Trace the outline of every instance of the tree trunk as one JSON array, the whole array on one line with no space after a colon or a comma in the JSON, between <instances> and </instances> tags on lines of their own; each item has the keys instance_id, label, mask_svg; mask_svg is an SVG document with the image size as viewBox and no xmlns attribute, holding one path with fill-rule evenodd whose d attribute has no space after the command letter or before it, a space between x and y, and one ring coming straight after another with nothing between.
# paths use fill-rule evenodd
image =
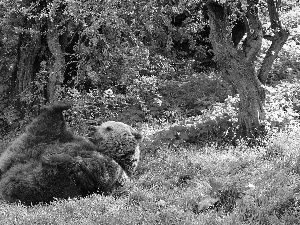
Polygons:
<instances>
[{"instance_id":1,"label":"tree trunk","mask_svg":"<svg viewBox=\"0 0 300 225\"><path fill-rule=\"evenodd\" d=\"M65 64L64 56L59 40L59 30L54 27L56 26L49 22L48 24L47 43L51 53L54 59L54 62L49 72L48 82L47 87L47 99L49 102L53 102L57 97L55 95L57 91L57 87L62 85L63 81L64 68Z\"/></svg>"},{"instance_id":2,"label":"tree trunk","mask_svg":"<svg viewBox=\"0 0 300 225\"><path fill-rule=\"evenodd\" d=\"M10 98L16 105L19 110L23 107L25 102L28 103L33 100L33 96L31 95L33 92L33 88L32 83L35 77L35 73L39 71L38 70L36 63L39 51L41 47L41 41L40 34L36 33L31 35L27 33L23 33L19 35L19 39L18 43L17 50L16 62L12 71L10 91ZM30 105L26 104L27 108Z\"/></svg>"},{"instance_id":3,"label":"tree trunk","mask_svg":"<svg viewBox=\"0 0 300 225\"><path fill-rule=\"evenodd\" d=\"M2 112L3 112L4 107L7 105L8 101L8 96L9 82L8 84L9 78L9 63L10 65L8 58L5 54L6 51L5 50L4 45L6 45L2 42L3 38L3 34L1 28L0 29L0 112ZM1 117L1 113L0 113L0 117ZM0 125L1 127L1 123Z\"/></svg>"},{"instance_id":4,"label":"tree trunk","mask_svg":"<svg viewBox=\"0 0 300 225\"><path fill-rule=\"evenodd\" d=\"M247 37L244 43L244 49L239 49L233 43L231 34L229 18L229 8L226 4L222 5L218 4L213 1L208 1L207 6L209 13L209 19L211 31L210 34L210 40L212 41L213 49L215 56L214 60L215 60L221 69L223 78L231 84L237 91L240 97L239 112L239 126L240 134L249 138L254 139L259 136L261 127L261 122L264 118L264 110L265 92L261 84L256 75L253 61L254 61L260 49L262 36L261 27L260 23L256 14L256 11L253 5L249 4L249 7L247 17Z\"/></svg>"},{"instance_id":5,"label":"tree trunk","mask_svg":"<svg viewBox=\"0 0 300 225\"><path fill-rule=\"evenodd\" d=\"M232 83L239 95L240 100L239 107L239 117L238 115L240 130L240 135L248 137L258 137L261 127L261 122L264 118L264 110L263 106L265 99L265 92L256 76L254 69L252 64L250 64L243 59L238 56L229 56L223 63L227 65L223 67L222 72L224 78Z\"/></svg>"},{"instance_id":6,"label":"tree trunk","mask_svg":"<svg viewBox=\"0 0 300 225\"><path fill-rule=\"evenodd\" d=\"M55 101L57 86L62 84L63 79L62 77L65 64L63 52L59 41L60 33L59 26L62 15L61 13L56 13L56 11L61 10L60 5L61 3L47 5L48 1L40 1L32 12L37 17L31 18L27 18L26 16L18 18L13 26L18 27L23 31L19 35L17 50L14 68L11 73L10 96L18 110L22 111L26 111L34 106L38 107L46 102ZM39 13L49 6L54 7L50 11L53 13L46 18L41 19ZM24 7L30 8L32 1L24 2Z\"/></svg>"}]
</instances>

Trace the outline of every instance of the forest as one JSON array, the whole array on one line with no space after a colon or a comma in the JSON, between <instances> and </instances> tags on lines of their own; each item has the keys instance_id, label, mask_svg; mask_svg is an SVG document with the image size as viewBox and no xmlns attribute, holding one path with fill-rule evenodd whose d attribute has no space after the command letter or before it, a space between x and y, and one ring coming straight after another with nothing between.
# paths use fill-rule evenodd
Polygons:
<instances>
[{"instance_id":1,"label":"forest","mask_svg":"<svg viewBox=\"0 0 300 225\"><path fill-rule=\"evenodd\" d=\"M31 206L12 204L0 200L0 224L223 224L300 224L300 77L300 0L122 0L36 0L0 0L0 154L4 151L11 142L23 132L27 124L40 113L42 107L58 101L72 102L72 108L66 111L64 115L68 125L74 133L85 136L89 131L91 125L99 125L106 121L118 121L128 124L143 134L144 138L141 144L141 159L133 180L122 194L115 196L93 194L85 198L57 199L50 203Z\"/></svg>"}]
</instances>

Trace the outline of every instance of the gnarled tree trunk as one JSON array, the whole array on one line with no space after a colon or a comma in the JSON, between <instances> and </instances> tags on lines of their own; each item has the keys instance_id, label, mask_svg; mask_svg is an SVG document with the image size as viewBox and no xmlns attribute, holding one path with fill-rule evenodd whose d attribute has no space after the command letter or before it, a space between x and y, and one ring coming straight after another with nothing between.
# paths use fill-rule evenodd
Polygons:
<instances>
[{"instance_id":1,"label":"gnarled tree trunk","mask_svg":"<svg viewBox=\"0 0 300 225\"><path fill-rule=\"evenodd\" d=\"M226 4L222 5L218 4L213 1L209 1L206 5L209 12L209 19L211 31L210 36L212 43L215 56L215 60L220 68L224 79L234 86L238 93L240 98L239 117L240 135L246 136L249 138L255 138L260 135L261 122L264 118L264 110L265 92L260 81L258 80L254 65L254 61L261 47L262 35L262 30L260 22L258 19L257 10L254 1L248 1L248 11L246 15L245 24L247 20L247 37L243 44L243 49L239 48L233 44L231 33L229 18L230 13L229 8Z\"/></svg>"},{"instance_id":2,"label":"gnarled tree trunk","mask_svg":"<svg viewBox=\"0 0 300 225\"><path fill-rule=\"evenodd\" d=\"M262 39L263 35L261 23L259 19L257 5L259 0L247 0L247 9L244 18L244 22L247 28L246 36L241 47L235 43L233 43L233 39L231 27L229 20L231 12L227 1L222 5L212 0L208 0L206 4L209 12L209 18L211 31L210 35L216 62L221 69L223 78L233 85L235 89L238 93L240 98L239 117L240 135L246 136L251 139L258 137L262 127L261 122L264 118L264 110L265 92L262 86L267 80L270 69L280 50L286 41L289 35L288 31L282 28L277 10L279 5L275 6L274 0L267 0L271 25L274 35L268 39L273 41L268 50L258 74L256 72L254 66L254 62L261 48ZM241 1L237 1L237 7Z\"/></svg>"},{"instance_id":3,"label":"gnarled tree trunk","mask_svg":"<svg viewBox=\"0 0 300 225\"><path fill-rule=\"evenodd\" d=\"M19 35L14 68L11 73L10 95L15 105L20 111L25 106L25 110L34 105L38 106L42 103L55 101L57 86L61 85L63 80L63 73L65 64L64 55L60 43L60 39L61 32L58 25L61 21L62 13L56 13L56 11L61 10L60 2L53 4L51 2L41 1L37 4L34 4L34 8L31 13L36 16L34 19L29 18L25 15L19 16L15 26L23 26L18 30L23 30ZM39 13L47 8L51 7L51 16L41 19ZM25 7L31 8L30 4L34 1L29 1L20 3ZM40 66L43 61L43 68Z\"/></svg>"}]
</instances>

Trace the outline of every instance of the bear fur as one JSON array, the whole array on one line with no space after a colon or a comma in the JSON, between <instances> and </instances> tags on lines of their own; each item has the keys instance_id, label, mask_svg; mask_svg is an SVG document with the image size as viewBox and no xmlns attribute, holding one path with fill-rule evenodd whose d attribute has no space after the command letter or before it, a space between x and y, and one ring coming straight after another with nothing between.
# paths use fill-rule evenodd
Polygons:
<instances>
[{"instance_id":1,"label":"bear fur","mask_svg":"<svg viewBox=\"0 0 300 225\"><path fill-rule=\"evenodd\" d=\"M94 126L92 129L89 140L96 145L99 152L110 157L120 164L120 165L126 172L130 176L132 176L136 169L139 162L140 156L140 152L139 145L144 137L140 133L135 130L130 126L121 122L109 121L103 123L99 126Z\"/></svg>"},{"instance_id":2,"label":"bear fur","mask_svg":"<svg viewBox=\"0 0 300 225\"><path fill-rule=\"evenodd\" d=\"M4 151L0 157L0 168L1 172L0 189L0 198L10 202L21 202L27 205L43 202L49 202L57 198L70 198L87 195L95 192L104 193L109 193L114 189L127 182L135 170L139 159L139 144L142 139L142 135L126 124L119 122L110 121L94 128L89 138L74 135L66 127L65 121L62 112L67 109L71 108L71 105L63 103L57 103L53 105L45 107L41 110L41 114L28 125L24 134L19 137Z\"/></svg>"},{"instance_id":3,"label":"bear fur","mask_svg":"<svg viewBox=\"0 0 300 225\"><path fill-rule=\"evenodd\" d=\"M11 166L21 162L26 162L28 159L33 158L38 159L43 152L44 147L48 144L51 144L55 142L67 142L79 138L74 135L66 129L66 124L62 113L63 111L71 108L71 104L61 102L53 104L52 106L45 106L41 108L40 115L33 120L26 128L25 132L21 135L4 151L0 157L0 170L1 174L5 173Z\"/></svg>"}]
</instances>

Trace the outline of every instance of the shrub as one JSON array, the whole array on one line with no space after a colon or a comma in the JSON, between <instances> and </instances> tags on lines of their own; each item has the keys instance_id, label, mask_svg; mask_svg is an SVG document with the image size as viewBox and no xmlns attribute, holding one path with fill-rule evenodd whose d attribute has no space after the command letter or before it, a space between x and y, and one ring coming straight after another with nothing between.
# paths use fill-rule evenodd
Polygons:
<instances>
[{"instance_id":1,"label":"shrub","mask_svg":"<svg viewBox=\"0 0 300 225\"><path fill-rule=\"evenodd\" d=\"M154 143L165 143L178 144L187 142L192 143L204 144L211 143L216 143L220 145L225 144L238 144L241 138L238 129L238 110L239 98L238 96L234 97L229 96L223 103L217 103L203 111L203 115L190 117L185 119L180 122L173 125L168 129L159 132L152 137ZM293 84L285 82L282 82L274 87L265 87L267 91L265 111L266 116L263 124L267 132L270 134L274 131L288 128L290 124L296 122L299 117L300 104L300 88L298 83ZM266 140L258 140L263 143Z\"/></svg>"}]
</instances>

